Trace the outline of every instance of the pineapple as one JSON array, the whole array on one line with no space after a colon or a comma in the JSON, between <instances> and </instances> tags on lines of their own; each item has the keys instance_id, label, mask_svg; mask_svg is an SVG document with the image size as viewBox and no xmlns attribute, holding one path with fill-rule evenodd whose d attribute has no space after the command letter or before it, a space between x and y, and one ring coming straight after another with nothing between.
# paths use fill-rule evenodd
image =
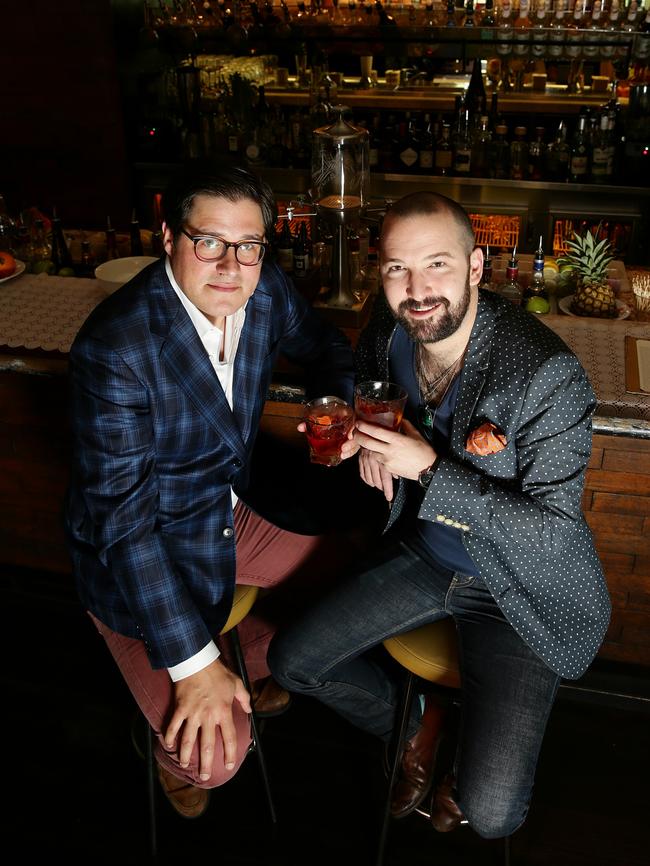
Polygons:
<instances>
[{"instance_id":1,"label":"pineapple","mask_svg":"<svg viewBox=\"0 0 650 866\"><path fill-rule=\"evenodd\" d=\"M597 317L615 318L617 314L615 294L607 279L607 267L613 259L612 246L607 238L597 243L589 229L583 237L574 232L574 240L567 242L568 250L567 254L557 260L560 266L569 266L576 280L576 288L571 305L572 311L579 315Z\"/></svg>"}]
</instances>

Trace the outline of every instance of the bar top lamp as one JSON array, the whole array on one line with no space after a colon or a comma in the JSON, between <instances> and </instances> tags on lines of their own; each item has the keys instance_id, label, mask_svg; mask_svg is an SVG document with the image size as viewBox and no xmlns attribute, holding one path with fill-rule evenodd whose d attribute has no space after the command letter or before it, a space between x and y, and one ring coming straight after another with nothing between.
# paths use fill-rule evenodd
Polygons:
<instances>
[{"instance_id":1,"label":"bar top lamp","mask_svg":"<svg viewBox=\"0 0 650 866\"><path fill-rule=\"evenodd\" d=\"M317 215L331 226L334 241L332 257L331 290L327 300L328 306L351 307L357 302L351 290L350 258L348 244L348 229L359 222L368 197L369 173L369 134L366 129L354 126L343 118L343 114L347 109L343 106L334 106L338 118L331 125L314 130L312 154L312 200L316 207Z\"/></svg>"}]
</instances>

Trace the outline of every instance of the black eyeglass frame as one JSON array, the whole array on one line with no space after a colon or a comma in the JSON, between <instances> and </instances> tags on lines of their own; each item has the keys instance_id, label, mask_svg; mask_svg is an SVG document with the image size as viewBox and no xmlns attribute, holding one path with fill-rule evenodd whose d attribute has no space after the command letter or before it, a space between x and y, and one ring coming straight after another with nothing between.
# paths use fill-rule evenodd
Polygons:
<instances>
[{"instance_id":1,"label":"black eyeglass frame","mask_svg":"<svg viewBox=\"0 0 650 866\"><path fill-rule=\"evenodd\" d=\"M187 237L193 244L195 255L198 260L205 263L213 263L222 260L227 254L228 249L231 247L235 249L235 258L240 265L254 267L261 263L268 248L269 244L265 242L254 240L248 240L236 242L229 242L219 236L213 235L201 235L191 236L183 227L180 232ZM217 240L225 245L224 251L219 257L207 259L201 257L197 251L197 243L202 240L208 240L206 239ZM248 244L253 244L258 247L260 251L258 261L251 263L239 261L239 247Z\"/></svg>"}]
</instances>

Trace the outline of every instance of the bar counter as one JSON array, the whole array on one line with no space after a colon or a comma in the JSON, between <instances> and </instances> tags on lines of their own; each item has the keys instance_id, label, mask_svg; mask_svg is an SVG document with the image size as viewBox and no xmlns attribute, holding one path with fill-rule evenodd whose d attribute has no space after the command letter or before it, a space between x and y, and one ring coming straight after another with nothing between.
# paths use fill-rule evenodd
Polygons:
<instances>
[{"instance_id":1,"label":"bar counter","mask_svg":"<svg viewBox=\"0 0 650 866\"><path fill-rule=\"evenodd\" d=\"M67 352L80 325L106 292L96 280L23 274L0 284L0 562L69 575L69 564L62 537L61 505L67 479L70 451L67 412ZM545 323L557 332L579 357L597 393L598 405L594 421L593 451L587 474L583 504L607 577L614 608L611 625L600 655L605 658L650 666L650 392L626 391L625 337L650 340L650 322L637 320L631 296L629 318L609 320L556 315L543 316ZM264 433L285 443L301 442L296 427L302 396L300 382L280 366L277 381L269 393L262 425ZM354 344L359 330L345 329Z\"/></svg>"}]
</instances>

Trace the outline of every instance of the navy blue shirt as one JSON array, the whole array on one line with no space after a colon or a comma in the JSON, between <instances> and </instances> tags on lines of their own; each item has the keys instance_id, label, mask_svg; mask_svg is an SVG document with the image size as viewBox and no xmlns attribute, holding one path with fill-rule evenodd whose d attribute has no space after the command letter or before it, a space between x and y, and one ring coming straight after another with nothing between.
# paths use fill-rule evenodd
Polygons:
<instances>
[{"instance_id":1,"label":"navy blue shirt","mask_svg":"<svg viewBox=\"0 0 650 866\"><path fill-rule=\"evenodd\" d=\"M408 480L407 485L407 500L398 522L402 540L417 552L425 561L467 575L478 575L478 569L466 550L462 538L462 531L445 524L421 519L417 516L426 491L417 482ZM421 416L424 405L417 378L415 353L416 345L398 324L390 345L389 357L392 380L406 388L409 395L405 415L432 444L438 454L444 456L448 453L453 417L459 390L460 376L456 376L437 408L431 411L433 428L424 426Z\"/></svg>"}]
</instances>

